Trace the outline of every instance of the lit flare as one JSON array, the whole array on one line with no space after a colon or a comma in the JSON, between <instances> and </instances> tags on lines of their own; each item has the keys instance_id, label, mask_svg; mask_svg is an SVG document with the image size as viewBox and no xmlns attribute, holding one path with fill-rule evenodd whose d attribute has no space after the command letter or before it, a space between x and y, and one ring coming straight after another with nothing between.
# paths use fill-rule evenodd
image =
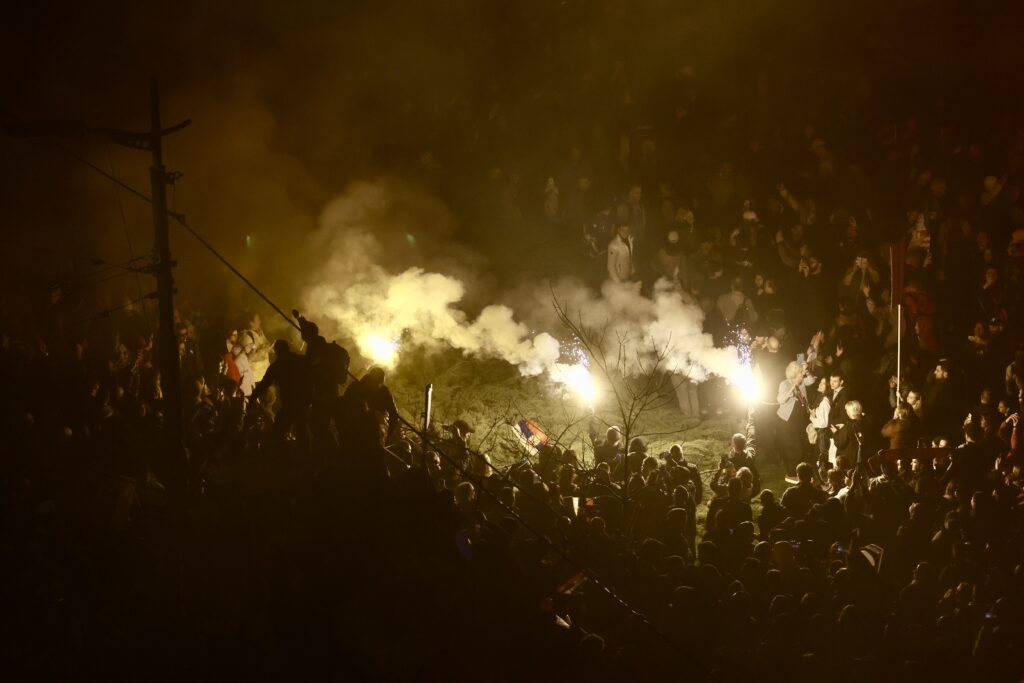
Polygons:
<instances>
[{"instance_id":1,"label":"lit flare","mask_svg":"<svg viewBox=\"0 0 1024 683\"><path fill-rule=\"evenodd\" d=\"M552 371L552 379L563 385L589 408L593 408L597 395L597 387L587 367L582 364L559 364L555 365Z\"/></svg>"},{"instance_id":2,"label":"lit flare","mask_svg":"<svg viewBox=\"0 0 1024 683\"><path fill-rule=\"evenodd\" d=\"M742 400L749 404L755 402L761 393L761 384L749 364L744 363L738 366L735 371L729 379L729 383L738 397Z\"/></svg>"},{"instance_id":3,"label":"lit flare","mask_svg":"<svg viewBox=\"0 0 1024 683\"><path fill-rule=\"evenodd\" d=\"M398 356L398 344L394 341L385 338L378 335L370 334L361 339L359 345L364 354L377 365L389 368L393 368L397 362Z\"/></svg>"}]
</instances>

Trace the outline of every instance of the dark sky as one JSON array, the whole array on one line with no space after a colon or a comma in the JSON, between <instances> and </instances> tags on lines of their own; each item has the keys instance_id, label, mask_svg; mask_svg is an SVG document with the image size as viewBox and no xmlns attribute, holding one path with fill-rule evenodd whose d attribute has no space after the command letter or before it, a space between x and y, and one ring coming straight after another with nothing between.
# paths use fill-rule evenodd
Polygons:
<instances>
[{"instance_id":1,"label":"dark sky","mask_svg":"<svg viewBox=\"0 0 1024 683\"><path fill-rule=\"evenodd\" d=\"M609 0L550 2L446 0L442 2L114 2L25 2L5 9L0 46L0 115L3 119L74 118L98 125L138 128L146 125L148 78L156 73L161 78L165 123L191 116L194 125L166 141L167 165L186 174L173 194L177 206L228 256L253 273L282 273L267 266L315 227L320 209L355 180L404 175L422 150L431 149L442 162L456 165L452 130L467 134L495 101L517 112L538 101L502 163L542 170L576 132L570 126L544 131L546 97L566 101L621 60L640 104L650 105L682 65L696 66L703 94L727 108L749 101L758 76L790 79L807 110L830 106L826 75L869 74L881 105L901 114L969 116L972 110L1014 107L1022 62L1013 27L1022 25L1020 5L947 1L867 2ZM0 139L0 194L6 289L34 287L89 267L81 258L90 254L112 261L127 259L126 227L137 253L151 245L148 209L43 141L10 140ZM146 155L90 139L63 143L143 190L148 183ZM210 284L230 280L179 231L172 236L183 290L209 291ZM801 81L808 64L826 68ZM455 232L465 219L456 211Z\"/></svg>"}]
</instances>

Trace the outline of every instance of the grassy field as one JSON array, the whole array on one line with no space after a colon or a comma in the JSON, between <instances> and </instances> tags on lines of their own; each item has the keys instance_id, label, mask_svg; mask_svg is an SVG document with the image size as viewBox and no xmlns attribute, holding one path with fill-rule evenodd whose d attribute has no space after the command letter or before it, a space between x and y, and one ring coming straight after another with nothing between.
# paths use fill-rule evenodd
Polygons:
<instances>
[{"instance_id":1,"label":"grassy field","mask_svg":"<svg viewBox=\"0 0 1024 683\"><path fill-rule=\"evenodd\" d=\"M404 417L417 425L422 419L424 388L427 383L433 384L433 418L441 425L461 418L475 428L474 446L490 455L494 464L501 467L519 459L522 455L511 435L511 425L524 418L533 420L563 447L576 449L586 464L593 462L588 430L591 423L602 433L608 424L621 424L622 420L607 396L597 398L593 415L573 397L566 395L542 378L523 378L517 369L501 361L467 358L456 351L435 354L416 353L405 356L387 379ZM739 413L702 420L683 416L673 400L666 406L645 412L638 422L639 436L644 437L652 454L666 450L674 443L680 443L687 458L701 469L706 483L710 481L732 434L743 430L746 418ZM781 493L784 474L777 463L759 462L763 486ZM697 512L701 521L706 513L706 501Z\"/></svg>"}]
</instances>

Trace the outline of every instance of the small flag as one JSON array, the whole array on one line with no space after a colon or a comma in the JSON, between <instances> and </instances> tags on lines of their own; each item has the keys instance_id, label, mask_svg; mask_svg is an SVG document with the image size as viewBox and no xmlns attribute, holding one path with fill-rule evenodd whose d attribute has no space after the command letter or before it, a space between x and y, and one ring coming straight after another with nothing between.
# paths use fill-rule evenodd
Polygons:
<instances>
[{"instance_id":1,"label":"small flag","mask_svg":"<svg viewBox=\"0 0 1024 683\"><path fill-rule=\"evenodd\" d=\"M532 420L523 419L511 427L513 434L527 452L532 456L536 456L540 448L548 443L549 439L548 435Z\"/></svg>"}]
</instances>

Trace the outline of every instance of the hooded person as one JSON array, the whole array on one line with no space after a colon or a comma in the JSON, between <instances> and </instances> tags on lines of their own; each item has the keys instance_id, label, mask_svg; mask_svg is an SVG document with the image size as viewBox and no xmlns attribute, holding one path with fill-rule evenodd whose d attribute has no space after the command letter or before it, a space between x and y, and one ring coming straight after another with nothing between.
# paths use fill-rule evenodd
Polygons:
<instances>
[{"instance_id":1,"label":"hooded person","mask_svg":"<svg viewBox=\"0 0 1024 683\"><path fill-rule=\"evenodd\" d=\"M308 369L312 382L311 432L313 437L313 447L315 451L333 450L337 448L337 441L330 428L339 393L339 387L347 382L350 357L346 349L333 342L329 342L321 335L317 324L299 315L298 311L293 311L293 315L298 319L301 337L306 346L306 355Z\"/></svg>"},{"instance_id":2,"label":"hooded person","mask_svg":"<svg viewBox=\"0 0 1024 683\"><path fill-rule=\"evenodd\" d=\"M336 417L336 424L344 437L367 435L366 440L384 446L396 440L400 432L400 421L396 403L390 390L385 383L385 371L379 367L372 367L359 380L349 385L339 403L345 407L342 415Z\"/></svg>"}]
</instances>

